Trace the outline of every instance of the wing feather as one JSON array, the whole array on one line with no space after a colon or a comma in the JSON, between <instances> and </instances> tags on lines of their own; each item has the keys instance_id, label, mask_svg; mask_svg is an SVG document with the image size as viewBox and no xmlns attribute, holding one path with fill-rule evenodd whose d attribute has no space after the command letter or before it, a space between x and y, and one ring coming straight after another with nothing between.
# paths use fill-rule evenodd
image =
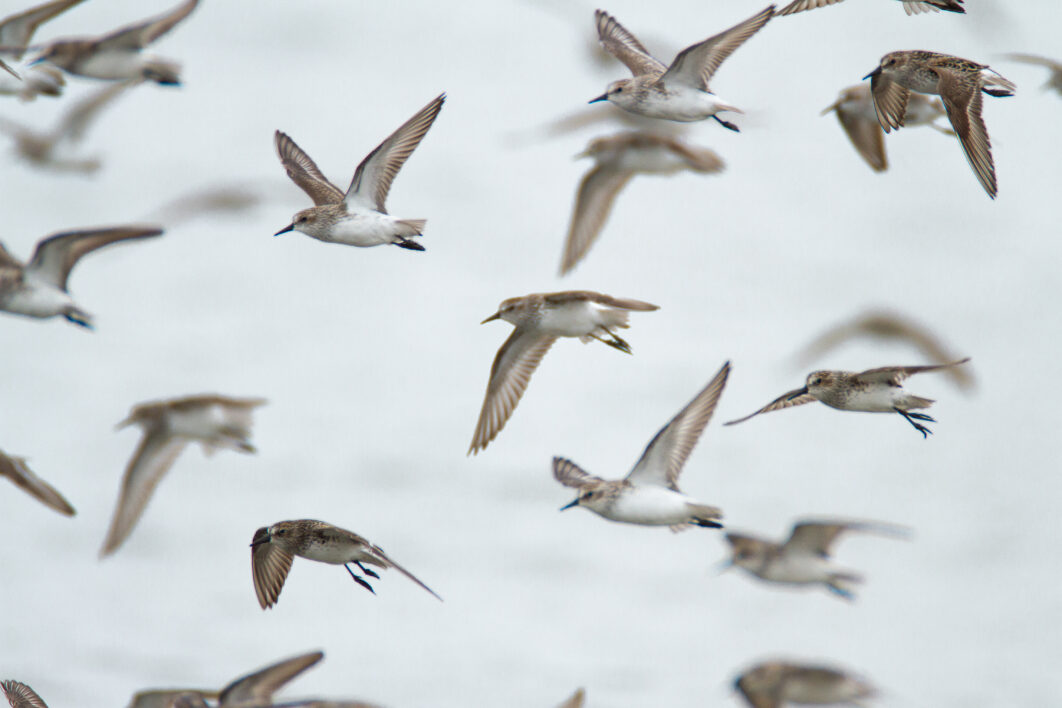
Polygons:
<instances>
[{"instance_id":1,"label":"wing feather","mask_svg":"<svg viewBox=\"0 0 1062 708\"><path fill-rule=\"evenodd\" d=\"M315 651L278 662L260 670L239 678L228 684L219 694L219 708L250 702L260 703L271 702L275 693L288 682L324 658L323 652Z\"/></svg>"},{"instance_id":2,"label":"wing feather","mask_svg":"<svg viewBox=\"0 0 1062 708\"><path fill-rule=\"evenodd\" d=\"M710 80L720 65L739 47L766 24L774 15L774 5L770 5L755 15L729 29L691 46L680 52L659 81L663 83L673 83L690 86L707 92Z\"/></svg>"},{"instance_id":3,"label":"wing feather","mask_svg":"<svg viewBox=\"0 0 1062 708\"><path fill-rule=\"evenodd\" d=\"M958 366L971 360L967 357L961 360L943 364L933 365L881 367L864 371L856 375L857 381L865 383L886 383L893 386L898 386L907 378L915 374Z\"/></svg>"},{"instance_id":4,"label":"wing feather","mask_svg":"<svg viewBox=\"0 0 1062 708\"><path fill-rule=\"evenodd\" d=\"M158 227L132 225L79 231L58 233L40 241L37 245L30 263L26 267L26 273L42 280L62 290L66 291L69 274L80 258L90 252L119 241L140 239L158 236L164 232Z\"/></svg>"},{"instance_id":5,"label":"wing feather","mask_svg":"<svg viewBox=\"0 0 1062 708\"><path fill-rule=\"evenodd\" d=\"M635 173L630 170L621 170L609 165L599 165L590 170L581 181L577 194L568 234L565 243L559 275L566 275L586 254L595 242L607 220L616 197Z\"/></svg>"},{"instance_id":6,"label":"wing feather","mask_svg":"<svg viewBox=\"0 0 1062 708\"><path fill-rule=\"evenodd\" d=\"M627 66L635 77L646 75L658 76L664 73L667 67L652 56L633 34L628 31L613 17L603 10L595 10L595 23L600 43L606 51Z\"/></svg>"},{"instance_id":7,"label":"wing feather","mask_svg":"<svg viewBox=\"0 0 1062 708\"><path fill-rule=\"evenodd\" d=\"M906 112L906 107L910 91L900 84L879 74L875 74L871 79L871 93L873 97L875 110L879 122L883 130L887 133L902 126Z\"/></svg>"},{"instance_id":8,"label":"wing feather","mask_svg":"<svg viewBox=\"0 0 1062 708\"><path fill-rule=\"evenodd\" d=\"M99 47L110 50L119 49L142 49L168 32L191 13L197 6L199 0L187 0L169 12L164 14L147 19L132 25L125 26L102 37L98 42Z\"/></svg>"},{"instance_id":9,"label":"wing feather","mask_svg":"<svg viewBox=\"0 0 1062 708\"><path fill-rule=\"evenodd\" d=\"M939 85L940 94L952 126L958 137L966 158L986 192L994 199L997 194L997 185L994 165L989 137L982 116L982 93L979 85L958 81L953 73L941 71Z\"/></svg>"},{"instance_id":10,"label":"wing feather","mask_svg":"<svg viewBox=\"0 0 1062 708\"><path fill-rule=\"evenodd\" d=\"M288 135L278 130L275 134L275 144L278 155L290 179L312 199L315 205L333 204L341 202L345 194L324 176L315 163Z\"/></svg>"},{"instance_id":11,"label":"wing feather","mask_svg":"<svg viewBox=\"0 0 1062 708\"><path fill-rule=\"evenodd\" d=\"M801 388L790 391L780 396L762 408L744 417L724 423L724 425L732 425L740 423L760 414L806 404L816 400L810 393L807 393L806 388Z\"/></svg>"},{"instance_id":12,"label":"wing feather","mask_svg":"<svg viewBox=\"0 0 1062 708\"><path fill-rule=\"evenodd\" d=\"M69 503L56 489L32 472L27 465L25 459L6 455L0 451L0 476L6 476L17 486L44 504L62 514L69 516L75 516L75 510Z\"/></svg>"},{"instance_id":13,"label":"wing feather","mask_svg":"<svg viewBox=\"0 0 1062 708\"><path fill-rule=\"evenodd\" d=\"M606 482L602 478L589 474L573 462L565 458L555 456L552 461L553 473L556 480L565 486L579 489L589 485Z\"/></svg>"},{"instance_id":14,"label":"wing feather","mask_svg":"<svg viewBox=\"0 0 1062 708\"><path fill-rule=\"evenodd\" d=\"M292 564L294 556L287 551L268 541L256 543L264 538L268 539L268 528L262 527L256 531L252 544L252 576L256 595L262 609L268 609L276 603Z\"/></svg>"}]
</instances>

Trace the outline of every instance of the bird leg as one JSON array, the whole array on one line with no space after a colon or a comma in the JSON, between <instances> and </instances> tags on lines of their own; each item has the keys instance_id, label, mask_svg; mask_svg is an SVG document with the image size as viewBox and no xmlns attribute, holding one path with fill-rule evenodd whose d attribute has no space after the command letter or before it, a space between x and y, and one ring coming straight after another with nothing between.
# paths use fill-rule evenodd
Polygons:
<instances>
[{"instance_id":1,"label":"bird leg","mask_svg":"<svg viewBox=\"0 0 1062 708\"><path fill-rule=\"evenodd\" d=\"M730 122L724 120L718 117L718 115L713 114L712 117L714 119L721 125L726 128L735 132L740 132L739 128L734 124Z\"/></svg>"},{"instance_id":2,"label":"bird leg","mask_svg":"<svg viewBox=\"0 0 1062 708\"><path fill-rule=\"evenodd\" d=\"M343 566L347 569L354 581L368 590L375 595L375 592L371 585L361 577L357 575L350 569L349 565L345 564ZM359 567L361 567L359 562Z\"/></svg>"},{"instance_id":3,"label":"bird leg","mask_svg":"<svg viewBox=\"0 0 1062 708\"><path fill-rule=\"evenodd\" d=\"M911 413L894 407L894 410L900 414L917 430L926 438L932 431L925 426L915 421L917 420L932 422L938 422L933 418L923 413Z\"/></svg>"},{"instance_id":4,"label":"bird leg","mask_svg":"<svg viewBox=\"0 0 1062 708\"><path fill-rule=\"evenodd\" d=\"M362 572L369 576L374 578L379 579L380 577L376 572L371 569L367 568L359 561L355 561L355 565L357 565Z\"/></svg>"},{"instance_id":5,"label":"bird leg","mask_svg":"<svg viewBox=\"0 0 1062 708\"><path fill-rule=\"evenodd\" d=\"M632 354L629 344L606 327L602 326L600 329L607 333L612 339L608 340L591 333L592 337L610 346L628 354Z\"/></svg>"},{"instance_id":6,"label":"bird leg","mask_svg":"<svg viewBox=\"0 0 1062 708\"><path fill-rule=\"evenodd\" d=\"M394 244L401 248L418 251L426 251L425 247L414 241L409 239L402 239Z\"/></svg>"}]
</instances>

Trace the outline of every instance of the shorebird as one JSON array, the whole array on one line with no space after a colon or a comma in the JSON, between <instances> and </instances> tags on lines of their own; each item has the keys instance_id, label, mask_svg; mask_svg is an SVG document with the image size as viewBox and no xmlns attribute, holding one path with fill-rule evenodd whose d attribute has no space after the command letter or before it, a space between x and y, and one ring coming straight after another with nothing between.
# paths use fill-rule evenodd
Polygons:
<instances>
[{"instance_id":1,"label":"shorebird","mask_svg":"<svg viewBox=\"0 0 1062 708\"><path fill-rule=\"evenodd\" d=\"M424 251L424 247L411 239L422 234L426 219L396 219L387 213L385 203L393 180L434 122L445 100L445 94L440 94L393 133L359 164L346 193L327 180L310 157L286 134L276 130L275 141L278 154L288 175L314 202L315 206L296 213L291 224L277 232L275 236L295 230L322 241L364 247L393 244L406 249Z\"/></svg>"},{"instance_id":2,"label":"shorebird","mask_svg":"<svg viewBox=\"0 0 1062 708\"><path fill-rule=\"evenodd\" d=\"M1048 69L1049 73L1049 77L1046 83L1042 87L1044 90L1051 89L1062 95L1062 62L1046 58L1041 56L1022 53L1011 53L1004 56L1012 60L1044 67Z\"/></svg>"},{"instance_id":3,"label":"shorebird","mask_svg":"<svg viewBox=\"0 0 1062 708\"><path fill-rule=\"evenodd\" d=\"M0 477L6 477L14 484L41 502L59 513L69 516L75 516L75 510L63 496L53 487L33 473L29 468L25 459L20 457L10 456L0 451Z\"/></svg>"},{"instance_id":4,"label":"shorebird","mask_svg":"<svg viewBox=\"0 0 1062 708\"><path fill-rule=\"evenodd\" d=\"M908 535L906 529L894 525L862 521L839 521L806 519L795 523L788 539L781 543L742 533L729 532L724 536L731 549L731 558L725 562L724 569L735 565L752 575L770 583L793 585L821 584L834 593L846 599L854 599L852 585L862 582L862 576L840 568L831 563L831 548L841 535L849 531L864 532L902 538Z\"/></svg>"},{"instance_id":5,"label":"shorebird","mask_svg":"<svg viewBox=\"0 0 1062 708\"><path fill-rule=\"evenodd\" d=\"M26 684L12 680L0 681L0 685L11 708L48 708L45 703L36 692Z\"/></svg>"},{"instance_id":6,"label":"shorebird","mask_svg":"<svg viewBox=\"0 0 1062 708\"><path fill-rule=\"evenodd\" d=\"M615 198L631 178L637 174L672 175L685 170L703 173L718 173L724 169L725 163L714 151L689 145L675 137L640 131L631 131L592 140L584 152L576 157L592 157L597 164L583 177L578 190L560 268L560 275L565 275L584 257L596 240L609 216Z\"/></svg>"},{"instance_id":7,"label":"shorebird","mask_svg":"<svg viewBox=\"0 0 1062 708\"><path fill-rule=\"evenodd\" d=\"M85 0L54 0L6 17L0 21L0 52L16 60L21 59L39 25ZM14 81L2 80L6 77L0 77L0 95L18 95L22 101L32 100L38 95L59 96L64 83L61 73L53 67L27 67L22 71L21 78ZM0 62L0 66L15 74L6 65Z\"/></svg>"},{"instance_id":8,"label":"shorebird","mask_svg":"<svg viewBox=\"0 0 1062 708\"><path fill-rule=\"evenodd\" d=\"M128 417L117 425L117 430L133 424L141 426L143 436L125 471L116 510L100 555L104 557L111 554L126 540L141 516L157 485L189 442L199 442L208 456L218 449L231 449L246 453L257 452L249 440L253 409L266 403L264 398L236 398L214 394L207 394L144 403L134 406Z\"/></svg>"},{"instance_id":9,"label":"shorebird","mask_svg":"<svg viewBox=\"0 0 1062 708\"><path fill-rule=\"evenodd\" d=\"M887 170L888 165L884 143L884 134L878 121L869 86L861 84L844 89L837 100L821 112L821 116L834 111L848 138L859 154L872 169L879 172ZM945 108L939 100L929 98L921 94L914 94L909 97L903 123L905 127L929 126L945 134L955 136L954 131L936 124L937 119L946 115Z\"/></svg>"},{"instance_id":10,"label":"shorebird","mask_svg":"<svg viewBox=\"0 0 1062 708\"><path fill-rule=\"evenodd\" d=\"M325 522L306 519L280 522L257 530L252 540L252 576L257 597L262 609L268 609L276 603L295 556L345 567L355 582L375 594L374 589L364 578L354 573L349 564L353 563L367 576L378 579L379 575L365 564L385 569L394 568L442 602L441 597L404 568L392 560L383 550L357 534Z\"/></svg>"},{"instance_id":11,"label":"shorebird","mask_svg":"<svg viewBox=\"0 0 1062 708\"><path fill-rule=\"evenodd\" d=\"M180 85L179 65L166 59L142 54L141 50L171 30L197 7L198 0L187 0L169 12L97 37L63 38L47 43L32 63L47 62L71 74L107 80L148 80L164 85Z\"/></svg>"},{"instance_id":12,"label":"shorebird","mask_svg":"<svg viewBox=\"0 0 1062 708\"><path fill-rule=\"evenodd\" d=\"M786 393L750 415L724 423L729 426L743 422L759 414L805 404L817 400L833 408L841 410L869 412L896 412L926 438L932 431L917 421L936 422L933 418L925 414L910 412L916 409L927 408L935 401L908 393L902 387L902 382L913 374L944 369L967 363L968 358L946 364L922 366L897 366L877 368L858 373L843 371L816 371L809 374L804 387Z\"/></svg>"},{"instance_id":13,"label":"shorebird","mask_svg":"<svg viewBox=\"0 0 1062 708\"><path fill-rule=\"evenodd\" d=\"M925 357L935 363L944 363L957 360L956 353L927 327L899 313L887 310L868 310L863 313L829 328L805 347L797 358L806 364L850 340L865 337L881 340L906 342L915 348ZM951 367L943 371L960 388L971 389L975 382L968 367Z\"/></svg>"},{"instance_id":14,"label":"shorebird","mask_svg":"<svg viewBox=\"0 0 1062 708\"><path fill-rule=\"evenodd\" d=\"M903 3L905 11L908 16L921 13L946 11L964 14L965 10L962 6L964 0L899 0ZM787 15L836 4L843 0L795 0L775 14L780 15Z\"/></svg>"},{"instance_id":15,"label":"shorebird","mask_svg":"<svg viewBox=\"0 0 1062 708\"><path fill-rule=\"evenodd\" d=\"M705 505L683 494L678 488L677 481L684 465L710 419L725 385L730 369L728 361L699 394L655 435L630 473L623 480L606 480L589 474L568 459L553 457L553 476L563 485L579 489L579 496L560 510L582 506L609 520L644 525L668 525L675 533L694 525L709 528L721 528L722 511L716 507Z\"/></svg>"},{"instance_id":16,"label":"shorebird","mask_svg":"<svg viewBox=\"0 0 1062 708\"><path fill-rule=\"evenodd\" d=\"M534 371L558 337L577 337L585 344L595 339L626 353L631 354L630 346L612 330L626 327L630 311L655 311L658 306L632 299L624 299L589 291L566 291L509 298L501 303L496 313L483 320L481 325L500 318L515 325L515 329L498 351L492 365L484 401L468 454L475 454L486 447L504 427L523 394Z\"/></svg>"},{"instance_id":17,"label":"shorebird","mask_svg":"<svg viewBox=\"0 0 1062 708\"><path fill-rule=\"evenodd\" d=\"M911 92L940 95L950 120L969 163L988 195L994 199L998 190L990 142L982 116L982 92L998 97L1013 96L1016 86L987 66L959 57L927 51L912 50L892 52L882 57L879 66L865 77L871 79L871 90L879 123L886 133L903 126L907 103Z\"/></svg>"},{"instance_id":18,"label":"shorebird","mask_svg":"<svg viewBox=\"0 0 1062 708\"><path fill-rule=\"evenodd\" d=\"M863 699L875 697L877 690L865 680L843 671L830 667L776 660L762 663L750 668L735 680L734 685L752 708L780 708L786 704L824 705L839 704L855 704Z\"/></svg>"},{"instance_id":19,"label":"shorebird","mask_svg":"<svg viewBox=\"0 0 1062 708\"><path fill-rule=\"evenodd\" d=\"M119 241L142 239L161 235L162 229L149 226L122 226L60 233L40 240L29 263L24 264L15 258L0 244L0 310L35 318L48 318L61 315L71 322L86 328L92 329L92 316L74 302L67 289L69 274L80 258L90 252Z\"/></svg>"},{"instance_id":20,"label":"shorebird","mask_svg":"<svg viewBox=\"0 0 1062 708\"><path fill-rule=\"evenodd\" d=\"M722 62L772 18L775 5L770 5L759 13L733 27L681 51L669 67L652 57L640 42L613 17L600 9L594 13L599 38L605 49L631 70L634 78L615 81L608 86L605 93L589 102L607 100L625 110L651 117L683 122L701 121L711 117L728 129L738 131L736 126L719 118L717 113L724 110L741 113L740 109L718 98L709 88L708 83Z\"/></svg>"}]
</instances>

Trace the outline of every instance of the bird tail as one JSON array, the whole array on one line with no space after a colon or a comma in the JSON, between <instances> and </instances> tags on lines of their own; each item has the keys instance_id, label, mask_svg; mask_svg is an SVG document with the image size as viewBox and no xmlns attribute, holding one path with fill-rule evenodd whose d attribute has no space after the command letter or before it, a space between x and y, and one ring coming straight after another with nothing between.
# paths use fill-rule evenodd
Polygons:
<instances>
[{"instance_id":1,"label":"bird tail","mask_svg":"<svg viewBox=\"0 0 1062 708\"><path fill-rule=\"evenodd\" d=\"M929 407L934 403L934 399L930 399L913 395L907 395L903 401L905 410L925 408Z\"/></svg>"},{"instance_id":2,"label":"bird tail","mask_svg":"<svg viewBox=\"0 0 1062 708\"><path fill-rule=\"evenodd\" d=\"M399 235L404 238L421 235L426 225L426 219L403 219L395 221L399 227Z\"/></svg>"},{"instance_id":3,"label":"bird tail","mask_svg":"<svg viewBox=\"0 0 1062 708\"><path fill-rule=\"evenodd\" d=\"M683 524L676 524L670 526L671 531L675 533L689 529L692 526L699 526L705 528L723 528L721 521L723 517L723 513L721 509L712 506L696 504L689 504L691 517L689 521Z\"/></svg>"},{"instance_id":4,"label":"bird tail","mask_svg":"<svg viewBox=\"0 0 1062 708\"><path fill-rule=\"evenodd\" d=\"M144 67L142 73L143 79L156 82L161 85L169 85L180 86L180 81L179 74L180 66L174 63L158 60L149 61Z\"/></svg>"},{"instance_id":5,"label":"bird tail","mask_svg":"<svg viewBox=\"0 0 1062 708\"><path fill-rule=\"evenodd\" d=\"M1004 97L1013 96L1017 88L1015 84L1002 76L993 70L986 67L981 72L981 76L983 83L982 90L988 94L997 97Z\"/></svg>"}]
</instances>

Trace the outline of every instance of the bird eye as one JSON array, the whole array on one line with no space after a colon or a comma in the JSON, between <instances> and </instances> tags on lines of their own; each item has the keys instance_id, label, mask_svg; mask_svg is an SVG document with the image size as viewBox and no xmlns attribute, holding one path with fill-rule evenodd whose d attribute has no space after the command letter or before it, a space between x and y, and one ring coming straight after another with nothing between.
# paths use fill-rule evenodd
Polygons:
<instances>
[{"instance_id":1,"label":"bird eye","mask_svg":"<svg viewBox=\"0 0 1062 708\"><path fill-rule=\"evenodd\" d=\"M615 91L617 93L622 93L623 89L622 87L618 87Z\"/></svg>"},{"instance_id":2,"label":"bird eye","mask_svg":"<svg viewBox=\"0 0 1062 708\"><path fill-rule=\"evenodd\" d=\"M285 529L281 529L277 531L277 535L280 536L282 536L286 534L287 532L287 530Z\"/></svg>"}]
</instances>

